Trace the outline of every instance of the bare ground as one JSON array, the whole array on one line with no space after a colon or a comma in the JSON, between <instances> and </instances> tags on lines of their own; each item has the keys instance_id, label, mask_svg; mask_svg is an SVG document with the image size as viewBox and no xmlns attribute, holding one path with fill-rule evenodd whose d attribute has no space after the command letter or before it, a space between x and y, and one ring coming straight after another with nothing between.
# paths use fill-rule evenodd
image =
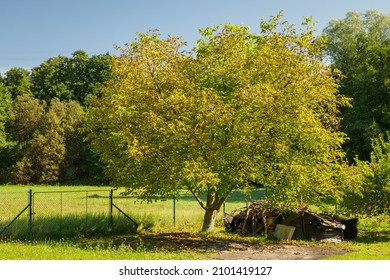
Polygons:
<instances>
[{"instance_id":1,"label":"bare ground","mask_svg":"<svg viewBox=\"0 0 390 280\"><path fill-rule=\"evenodd\" d=\"M309 242L302 244L297 244L278 242L270 242L270 244L262 245L257 243L234 241L207 236L203 236L187 233L163 233L165 234L147 235L139 235L137 239L145 245L168 250L196 250L204 252L206 258L225 260L320 260L335 255L341 255L347 253L348 251L340 249L314 242Z\"/></svg>"},{"instance_id":2,"label":"bare ground","mask_svg":"<svg viewBox=\"0 0 390 280\"><path fill-rule=\"evenodd\" d=\"M217 254L217 259L232 260L317 260L324 259L331 256L336 255L341 255L347 253L347 251L338 249L323 247L312 246L304 245L291 245L278 244L274 245L251 246L242 250L232 250L222 251Z\"/></svg>"}]
</instances>

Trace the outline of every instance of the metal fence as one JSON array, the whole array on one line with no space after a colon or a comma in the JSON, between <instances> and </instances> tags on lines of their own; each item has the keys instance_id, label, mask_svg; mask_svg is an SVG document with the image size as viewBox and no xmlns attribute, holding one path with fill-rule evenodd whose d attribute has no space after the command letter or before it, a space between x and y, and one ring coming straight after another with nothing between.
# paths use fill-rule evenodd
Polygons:
<instances>
[{"instance_id":1,"label":"metal fence","mask_svg":"<svg viewBox=\"0 0 390 280\"><path fill-rule=\"evenodd\" d=\"M33 192L31 189L27 194L18 192L6 193L2 192L0 196L0 237L15 238L32 238L37 237L48 238L63 237L79 235L106 234L115 233L116 231L127 232L136 230L138 224L126 213L115 204L114 199L113 190L41 191Z\"/></svg>"},{"instance_id":2,"label":"metal fence","mask_svg":"<svg viewBox=\"0 0 390 280\"><path fill-rule=\"evenodd\" d=\"M156 198L151 204L134 197L120 195L121 190L97 189L81 190L44 191L14 192L4 192L0 190L0 238L11 238L15 239L32 238L56 238L105 234L122 234L136 231L139 224L144 229L152 228L157 229L175 229L190 230L202 224L204 212L194 199L191 193L185 191L176 197L164 198ZM232 194L227 200L219 214L219 222L223 224L223 212L228 212L243 206L248 202L254 199L260 199L264 194L264 190L256 190L248 196L238 191Z\"/></svg>"}]
</instances>

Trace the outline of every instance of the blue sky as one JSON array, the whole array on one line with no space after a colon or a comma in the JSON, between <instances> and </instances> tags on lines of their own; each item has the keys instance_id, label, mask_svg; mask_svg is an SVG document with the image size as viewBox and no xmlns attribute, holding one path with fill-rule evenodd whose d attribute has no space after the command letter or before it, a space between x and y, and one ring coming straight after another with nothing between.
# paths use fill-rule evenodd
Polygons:
<instances>
[{"instance_id":1,"label":"blue sky","mask_svg":"<svg viewBox=\"0 0 390 280\"><path fill-rule=\"evenodd\" d=\"M318 34L324 29L332 18L343 18L348 11L352 10L364 12L369 9L376 9L381 12L390 14L390 0L329 0L325 1L305 0L236 0L202 0L190 1L167 0L163 1L143 0L134 1L118 0L0 0L0 73L4 73L8 69L12 67L22 67L28 69L37 66L47 59L59 55L70 56L73 51L80 49L85 50L89 55L107 53L115 53L114 44L120 45L133 40L136 36L136 32L146 32L151 28L158 28L163 35L181 36L192 47L199 36L197 29L221 23L245 24L251 26L253 32L258 31L260 18L268 18L283 10L285 17L290 23L299 24L304 16L312 16L317 23Z\"/></svg>"}]
</instances>

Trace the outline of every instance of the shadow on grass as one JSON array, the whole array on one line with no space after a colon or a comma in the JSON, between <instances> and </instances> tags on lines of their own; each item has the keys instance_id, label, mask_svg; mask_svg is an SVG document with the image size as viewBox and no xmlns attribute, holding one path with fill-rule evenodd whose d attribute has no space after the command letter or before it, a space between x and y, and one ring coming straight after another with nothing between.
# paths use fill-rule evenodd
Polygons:
<instances>
[{"instance_id":1,"label":"shadow on grass","mask_svg":"<svg viewBox=\"0 0 390 280\"><path fill-rule=\"evenodd\" d=\"M224 234L220 235L207 235L200 233L178 232L166 232L162 233L148 233L120 236L113 236L109 238L86 238L73 241L83 248L89 248L94 247L108 249L117 249L123 247L130 248L134 251L153 252L179 252L188 251L202 253L202 252L219 251L226 251L231 249L244 251L253 246L260 246L260 242L266 242L266 237L258 237L252 240L248 238L244 239L236 236L232 236Z\"/></svg>"},{"instance_id":2,"label":"shadow on grass","mask_svg":"<svg viewBox=\"0 0 390 280\"><path fill-rule=\"evenodd\" d=\"M386 230L384 231L380 231L376 232L372 231L373 232L365 231L359 232L357 239L352 240L358 243L362 243L367 244L381 242L390 242L390 230Z\"/></svg>"},{"instance_id":3,"label":"shadow on grass","mask_svg":"<svg viewBox=\"0 0 390 280\"><path fill-rule=\"evenodd\" d=\"M116 234L129 234L137 232L137 226L123 216L114 216L112 222L107 214L94 214L92 215L69 215L61 217L59 216L47 216L36 218L34 218L30 229L30 225L27 218L22 218L17 220L4 231L0 238L12 240L42 240L51 239L56 240L66 238L73 238L97 236L108 236ZM9 222L5 221L0 224L0 230L4 229Z\"/></svg>"}]
</instances>

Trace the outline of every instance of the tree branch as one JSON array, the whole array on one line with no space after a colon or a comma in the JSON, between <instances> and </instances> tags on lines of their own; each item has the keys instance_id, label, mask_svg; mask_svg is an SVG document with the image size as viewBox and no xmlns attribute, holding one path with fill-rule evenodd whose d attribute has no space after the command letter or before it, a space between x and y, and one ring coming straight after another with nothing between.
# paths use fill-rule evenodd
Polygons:
<instances>
[{"instance_id":1,"label":"tree branch","mask_svg":"<svg viewBox=\"0 0 390 280\"><path fill-rule=\"evenodd\" d=\"M200 198L193 190L189 188L190 191L193 195L197 201L204 210L207 210L207 207L204 206L204 204Z\"/></svg>"}]
</instances>

